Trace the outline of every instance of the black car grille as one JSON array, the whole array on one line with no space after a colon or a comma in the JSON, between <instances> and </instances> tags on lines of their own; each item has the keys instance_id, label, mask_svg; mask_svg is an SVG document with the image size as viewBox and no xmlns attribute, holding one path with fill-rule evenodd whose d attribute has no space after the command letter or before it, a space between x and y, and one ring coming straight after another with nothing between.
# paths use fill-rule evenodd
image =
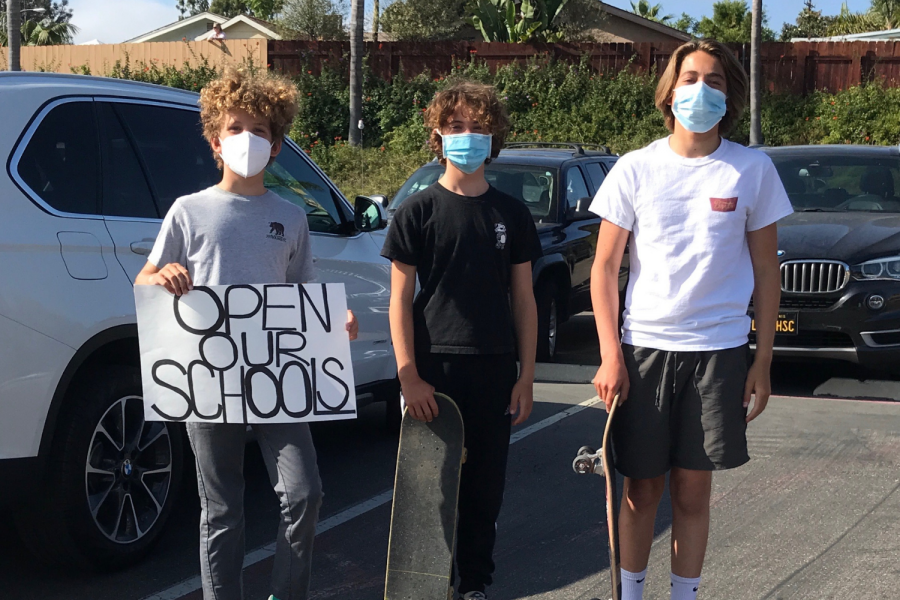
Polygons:
<instances>
[{"instance_id":1,"label":"black car grille","mask_svg":"<svg viewBox=\"0 0 900 600\"><path fill-rule=\"evenodd\" d=\"M826 298L810 296L808 297L781 297L780 309L785 310L824 310L832 308L838 300L834 298ZM749 306L753 307L752 299Z\"/></svg>"},{"instance_id":2,"label":"black car grille","mask_svg":"<svg viewBox=\"0 0 900 600\"><path fill-rule=\"evenodd\" d=\"M823 261L800 260L783 262L780 269L782 291L789 293L825 293L838 291L844 288L849 281L849 268L846 264L834 261Z\"/></svg>"},{"instance_id":3,"label":"black car grille","mask_svg":"<svg viewBox=\"0 0 900 600\"><path fill-rule=\"evenodd\" d=\"M775 342L775 347L804 348L854 348L855 346L852 339L848 334L839 332L817 331L800 331L797 335L789 336L776 335ZM749 338L751 344L756 344L756 334L750 334Z\"/></svg>"}]
</instances>

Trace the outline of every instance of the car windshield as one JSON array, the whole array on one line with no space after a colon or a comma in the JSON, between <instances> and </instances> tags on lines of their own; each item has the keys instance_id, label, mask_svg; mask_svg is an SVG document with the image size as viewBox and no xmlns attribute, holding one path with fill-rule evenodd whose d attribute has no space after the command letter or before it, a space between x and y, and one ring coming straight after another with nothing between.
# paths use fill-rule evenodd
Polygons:
<instances>
[{"instance_id":1,"label":"car windshield","mask_svg":"<svg viewBox=\"0 0 900 600\"><path fill-rule=\"evenodd\" d=\"M299 153L286 143L277 158L265 170L264 183L266 188L292 203L302 208L307 214L310 230L314 232L327 233L340 233L342 221L338 211L339 200L328 185L309 163L302 158Z\"/></svg>"},{"instance_id":2,"label":"car windshield","mask_svg":"<svg viewBox=\"0 0 900 600\"><path fill-rule=\"evenodd\" d=\"M897 194L900 189L900 159L886 156L862 156L849 154L818 156L772 156L773 161L795 210L799 212L836 212L853 211L876 212L900 212L900 198Z\"/></svg>"},{"instance_id":3,"label":"car windshield","mask_svg":"<svg viewBox=\"0 0 900 600\"><path fill-rule=\"evenodd\" d=\"M535 222L547 219L555 205L557 169L538 166L500 163L492 163L485 168L485 176L489 183L501 191L523 202L529 209ZM419 170L402 186L389 205L389 212L394 212L407 197L434 184L443 173L444 169L438 166L430 167Z\"/></svg>"}]
</instances>

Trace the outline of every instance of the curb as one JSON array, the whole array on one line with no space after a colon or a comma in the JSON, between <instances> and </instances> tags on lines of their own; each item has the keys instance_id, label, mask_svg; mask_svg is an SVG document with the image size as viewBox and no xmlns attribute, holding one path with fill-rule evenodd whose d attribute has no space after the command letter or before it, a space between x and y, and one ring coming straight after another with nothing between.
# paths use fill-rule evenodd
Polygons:
<instances>
[{"instance_id":1,"label":"curb","mask_svg":"<svg viewBox=\"0 0 900 600\"><path fill-rule=\"evenodd\" d=\"M832 378L819 385L813 392L813 397L830 397L860 399L870 399L896 401L900 400L900 381L872 380L861 381L848 378Z\"/></svg>"}]
</instances>

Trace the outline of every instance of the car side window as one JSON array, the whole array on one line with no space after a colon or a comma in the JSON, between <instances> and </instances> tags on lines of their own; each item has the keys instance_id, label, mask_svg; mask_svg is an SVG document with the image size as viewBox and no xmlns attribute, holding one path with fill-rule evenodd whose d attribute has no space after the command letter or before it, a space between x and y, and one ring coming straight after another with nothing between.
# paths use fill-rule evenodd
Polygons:
<instances>
[{"instance_id":1,"label":"car side window","mask_svg":"<svg viewBox=\"0 0 900 600\"><path fill-rule=\"evenodd\" d=\"M164 216L178 197L194 193L217 184L222 179L209 144L203 136L198 111L153 105L116 102L112 104L134 142L150 179L150 186L155 196L160 214Z\"/></svg>"},{"instance_id":2,"label":"car side window","mask_svg":"<svg viewBox=\"0 0 900 600\"><path fill-rule=\"evenodd\" d=\"M587 163L585 166L592 183L595 191L599 189L605 179L606 173L601 163Z\"/></svg>"},{"instance_id":3,"label":"car side window","mask_svg":"<svg viewBox=\"0 0 900 600\"><path fill-rule=\"evenodd\" d=\"M98 102L97 109L100 131L100 142L102 165L102 214L106 216L156 219L160 217L147 181L131 142L110 103Z\"/></svg>"},{"instance_id":4,"label":"car side window","mask_svg":"<svg viewBox=\"0 0 900 600\"><path fill-rule=\"evenodd\" d=\"M43 119L28 142L16 167L19 177L38 197L55 210L66 213L89 215L99 214L99 194L100 156L97 131L92 101L86 100L63 103L53 108Z\"/></svg>"},{"instance_id":5,"label":"car side window","mask_svg":"<svg viewBox=\"0 0 900 600\"><path fill-rule=\"evenodd\" d=\"M566 178L566 199L567 207L573 210L576 208L578 200L585 198L590 196L584 177L579 167L573 166L567 171Z\"/></svg>"}]
</instances>

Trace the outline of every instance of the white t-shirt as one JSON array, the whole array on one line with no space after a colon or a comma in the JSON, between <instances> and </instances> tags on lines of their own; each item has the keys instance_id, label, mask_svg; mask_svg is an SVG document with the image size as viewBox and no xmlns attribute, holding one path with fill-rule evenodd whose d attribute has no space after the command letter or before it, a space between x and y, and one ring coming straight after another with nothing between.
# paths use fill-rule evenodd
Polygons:
<instances>
[{"instance_id":1,"label":"white t-shirt","mask_svg":"<svg viewBox=\"0 0 900 600\"><path fill-rule=\"evenodd\" d=\"M591 211L614 224L632 232L629 243L630 275L625 304L622 342L632 345L670 351L699 351L735 348L747 343L750 324L747 309L755 285L746 232L759 230L794 212L771 159L763 153L723 139L717 150L705 158L684 158L673 152L666 137L621 158L611 170L590 206Z\"/></svg>"}]
</instances>

